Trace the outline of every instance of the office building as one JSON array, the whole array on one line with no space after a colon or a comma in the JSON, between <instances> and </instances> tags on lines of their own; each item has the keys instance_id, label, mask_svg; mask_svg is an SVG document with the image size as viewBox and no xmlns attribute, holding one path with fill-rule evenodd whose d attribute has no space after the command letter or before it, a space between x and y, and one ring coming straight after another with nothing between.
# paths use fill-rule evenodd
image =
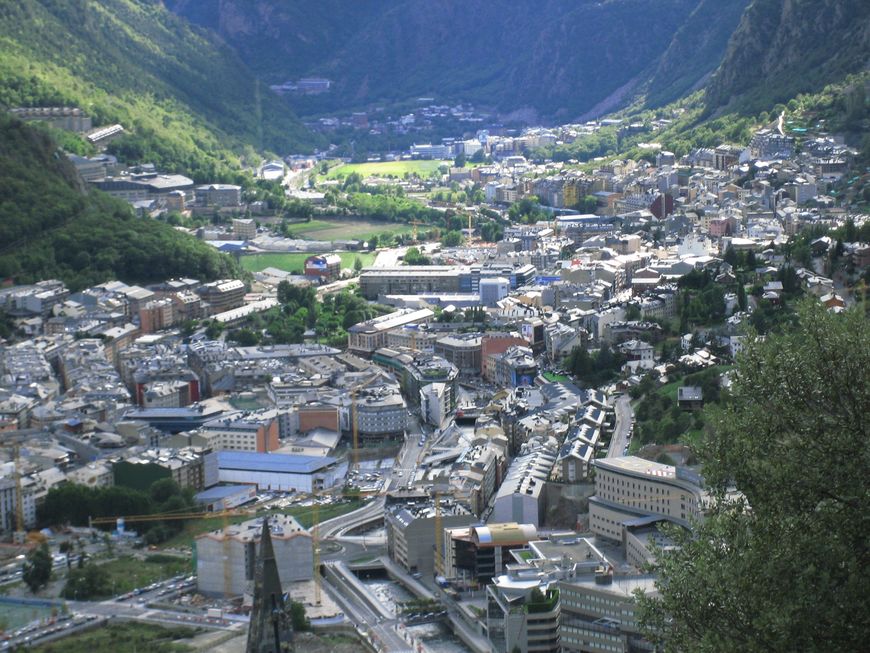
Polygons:
<instances>
[{"instance_id":1,"label":"office building","mask_svg":"<svg viewBox=\"0 0 870 653\"><path fill-rule=\"evenodd\" d=\"M489 583L495 577L504 573L508 564L515 561L509 552L527 547L530 542L538 539L537 528L532 524L519 524L511 522L445 529L445 545L444 576L449 579L461 579L467 583Z\"/></svg>"},{"instance_id":2,"label":"office building","mask_svg":"<svg viewBox=\"0 0 870 653\"><path fill-rule=\"evenodd\" d=\"M475 516L462 506L451 499L440 499L439 507L441 531L436 531L436 509L433 500L425 500L409 502L387 503L384 515L387 543L387 552L390 558L410 573L419 573L430 578L433 573L441 573L441 560L436 561L436 537L443 540L445 528L467 526L476 521Z\"/></svg>"},{"instance_id":3,"label":"office building","mask_svg":"<svg viewBox=\"0 0 870 653\"><path fill-rule=\"evenodd\" d=\"M686 527L693 521L702 518L705 496L700 476L685 468L657 463L633 456L595 459L595 495L589 499L590 530L597 535L618 542L624 542L624 526L641 518L660 517Z\"/></svg>"}]
</instances>

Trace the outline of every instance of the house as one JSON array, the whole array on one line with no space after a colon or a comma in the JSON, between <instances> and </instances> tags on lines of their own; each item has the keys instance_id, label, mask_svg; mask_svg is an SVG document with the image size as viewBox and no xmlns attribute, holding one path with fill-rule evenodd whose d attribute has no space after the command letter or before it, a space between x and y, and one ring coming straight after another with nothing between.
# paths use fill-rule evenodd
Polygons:
<instances>
[{"instance_id":1,"label":"house","mask_svg":"<svg viewBox=\"0 0 870 653\"><path fill-rule=\"evenodd\" d=\"M688 411L694 411L703 409L703 395L701 387L697 386L682 386L678 388L677 402L680 409Z\"/></svg>"},{"instance_id":2,"label":"house","mask_svg":"<svg viewBox=\"0 0 870 653\"><path fill-rule=\"evenodd\" d=\"M652 369L655 365L653 345L642 341L633 339L623 343L618 346L619 350L626 355L628 360L627 365L634 372L640 369Z\"/></svg>"}]
</instances>

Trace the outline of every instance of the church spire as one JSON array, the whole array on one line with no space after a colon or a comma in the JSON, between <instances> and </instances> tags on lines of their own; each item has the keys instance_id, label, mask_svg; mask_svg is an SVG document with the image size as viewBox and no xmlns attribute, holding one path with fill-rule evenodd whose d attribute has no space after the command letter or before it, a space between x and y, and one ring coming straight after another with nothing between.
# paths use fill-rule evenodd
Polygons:
<instances>
[{"instance_id":1,"label":"church spire","mask_svg":"<svg viewBox=\"0 0 870 653\"><path fill-rule=\"evenodd\" d=\"M292 650L292 626L290 617L287 613L272 542L268 518L264 516L260 544L260 550L256 562L254 577L253 600L247 643L246 653L282 653Z\"/></svg>"}]
</instances>

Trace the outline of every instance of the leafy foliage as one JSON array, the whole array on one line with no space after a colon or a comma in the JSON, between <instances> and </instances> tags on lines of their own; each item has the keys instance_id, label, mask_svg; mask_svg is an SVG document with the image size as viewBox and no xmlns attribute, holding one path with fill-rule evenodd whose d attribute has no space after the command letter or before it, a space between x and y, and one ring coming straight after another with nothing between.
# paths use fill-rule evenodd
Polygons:
<instances>
[{"instance_id":1,"label":"leafy foliage","mask_svg":"<svg viewBox=\"0 0 870 653\"><path fill-rule=\"evenodd\" d=\"M113 278L134 282L152 282L178 275L187 275L209 280L238 274L235 262L207 245L160 222L135 218L127 204L96 191L87 192L72 167L45 131L34 129L4 114L0 118L0 275L24 283L50 277L61 278L74 290Z\"/></svg>"},{"instance_id":2,"label":"leafy foliage","mask_svg":"<svg viewBox=\"0 0 870 653\"><path fill-rule=\"evenodd\" d=\"M626 358L621 354L611 349L608 345L603 345L593 357L586 348L580 347L574 348L564 362L565 369L569 371L580 381L589 386L599 386L613 380L618 374Z\"/></svg>"},{"instance_id":3,"label":"leafy foliage","mask_svg":"<svg viewBox=\"0 0 870 653\"><path fill-rule=\"evenodd\" d=\"M43 542L40 546L30 551L27 555L23 568L22 578L32 593L34 593L47 585L51 577L53 562L47 543Z\"/></svg>"},{"instance_id":4,"label":"leafy foliage","mask_svg":"<svg viewBox=\"0 0 870 653\"><path fill-rule=\"evenodd\" d=\"M175 481L167 478L156 481L149 489L148 493L120 486L94 488L72 483L53 487L47 494L44 502L38 511L39 522L46 526L65 524L84 526L88 524L91 517L114 517L131 515L160 514L176 512L191 512L196 510L191 491L181 489ZM145 538L151 544L164 541L183 528L183 520L173 520L152 523Z\"/></svg>"},{"instance_id":5,"label":"leafy foliage","mask_svg":"<svg viewBox=\"0 0 870 653\"><path fill-rule=\"evenodd\" d=\"M659 597L641 600L645 624L669 651L793 651L797 644L802 651L863 650L870 627L870 558L867 507L870 494L865 478L870 459L870 425L866 418L870 404L870 325L861 311L852 309L841 315L831 314L814 301L800 305L798 326L788 332L753 342L743 353L734 376L731 401L711 417L712 427L701 453L708 487L716 501L694 534L674 532L679 547L658 553ZM742 500L726 499L732 485L742 492Z\"/></svg>"},{"instance_id":6,"label":"leafy foliage","mask_svg":"<svg viewBox=\"0 0 870 653\"><path fill-rule=\"evenodd\" d=\"M108 0L81 2L74 0L36 0L24 3L4 2L0 8L0 104L11 106L73 105L85 109L98 125L120 123L131 133L114 144L112 149L129 161L151 161L168 170L191 174L197 181L217 181L235 177L239 154L253 159L253 149L272 149L283 153L316 143L283 101L261 86L230 49L207 32L193 29L158 3L145 0Z\"/></svg>"}]
</instances>

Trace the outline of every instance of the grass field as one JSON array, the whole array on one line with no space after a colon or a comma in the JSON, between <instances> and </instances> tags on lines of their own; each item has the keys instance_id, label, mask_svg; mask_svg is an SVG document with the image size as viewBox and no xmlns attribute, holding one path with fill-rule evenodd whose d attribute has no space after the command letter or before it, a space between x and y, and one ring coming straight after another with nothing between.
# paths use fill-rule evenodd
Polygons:
<instances>
[{"instance_id":1,"label":"grass field","mask_svg":"<svg viewBox=\"0 0 870 653\"><path fill-rule=\"evenodd\" d=\"M568 376L556 374L551 372L545 372L541 375L550 382L558 382L567 383L571 381L571 380Z\"/></svg>"},{"instance_id":2,"label":"grass field","mask_svg":"<svg viewBox=\"0 0 870 653\"><path fill-rule=\"evenodd\" d=\"M115 559L100 565L101 569L109 573L109 583L116 594L126 593L140 587L184 573L193 573L192 562L179 557L171 559L162 553L160 556L153 557L151 562L147 557L145 561L127 556Z\"/></svg>"},{"instance_id":3,"label":"grass field","mask_svg":"<svg viewBox=\"0 0 870 653\"><path fill-rule=\"evenodd\" d=\"M410 233L414 230L411 225L400 223L380 222L357 219L322 219L290 225L290 230L295 236L307 240L325 241L342 240L368 240L374 235L386 234L394 235L402 233Z\"/></svg>"},{"instance_id":4,"label":"grass field","mask_svg":"<svg viewBox=\"0 0 870 653\"><path fill-rule=\"evenodd\" d=\"M328 170L327 178L345 177L355 172L366 178L372 176L380 177L391 176L399 178L403 178L406 173L415 174L422 177L426 177L442 165L452 166L453 161L443 160L409 160L405 161L381 162L353 164L344 164Z\"/></svg>"},{"instance_id":5,"label":"grass field","mask_svg":"<svg viewBox=\"0 0 870 653\"><path fill-rule=\"evenodd\" d=\"M287 271L294 271L302 272L305 261L312 253L293 252L291 253L269 253L246 255L241 258L241 264L244 269L251 272L257 272L269 267ZM360 258L364 266L370 266L376 257L376 253L366 252L355 253L351 252L342 252L338 254L342 260L342 268L352 268L356 257Z\"/></svg>"},{"instance_id":6,"label":"grass field","mask_svg":"<svg viewBox=\"0 0 870 653\"><path fill-rule=\"evenodd\" d=\"M91 653L99 651L111 651L115 653L131 653L146 651L150 653L179 653L195 650L191 647L176 642L194 637L198 631L188 627L165 627L157 625L127 621L111 623L101 628L64 638L59 641L36 647L32 650L42 653Z\"/></svg>"}]
</instances>

